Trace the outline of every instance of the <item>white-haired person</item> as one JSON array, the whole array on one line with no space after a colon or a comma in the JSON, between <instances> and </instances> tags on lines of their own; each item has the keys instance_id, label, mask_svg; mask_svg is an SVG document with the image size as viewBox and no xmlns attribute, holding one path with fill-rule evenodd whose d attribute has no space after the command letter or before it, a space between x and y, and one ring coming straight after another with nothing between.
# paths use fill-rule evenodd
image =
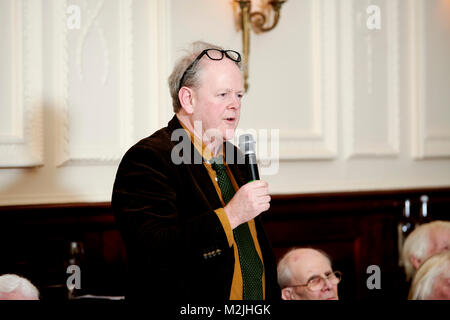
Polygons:
<instances>
[{"instance_id":1,"label":"white-haired person","mask_svg":"<svg viewBox=\"0 0 450 320\"><path fill-rule=\"evenodd\" d=\"M450 221L437 220L432 222L420 225L406 238L402 251L402 258L406 276L406 280L410 281L419 267L426 259L435 254L443 251L450 250Z\"/></svg>"},{"instance_id":2,"label":"white-haired person","mask_svg":"<svg viewBox=\"0 0 450 320\"><path fill-rule=\"evenodd\" d=\"M333 271L331 265L331 260L325 252L309 248L294 248L287 252L278 263L277 271L279 284L282 290L281 294L283 300L338 300L338 291L337 286L341 279L342 275L339 271Z\"/></svg>"},{"instance_id":3,"label":"white-haired person","mask_svg":"<svg viewBox=\"0 0 450 320\"><path fill-rule=\"evenodd\" d=\"M409 294L408 299L413 300L450 300L450 251L446 251L436 254L427 259L418 269L413 279Z\"/></svg>"},{"instance_id":4,"label":"white-haired person","mask_svg":"<svg viewBox=\"0 0 450 320\"><path fill-rule=\"evenodd\" d=\"M14 274L5 274L0 276L0 300L39 300L39 292L37 288L27 279Z\"/></svg>"}]
</instances>

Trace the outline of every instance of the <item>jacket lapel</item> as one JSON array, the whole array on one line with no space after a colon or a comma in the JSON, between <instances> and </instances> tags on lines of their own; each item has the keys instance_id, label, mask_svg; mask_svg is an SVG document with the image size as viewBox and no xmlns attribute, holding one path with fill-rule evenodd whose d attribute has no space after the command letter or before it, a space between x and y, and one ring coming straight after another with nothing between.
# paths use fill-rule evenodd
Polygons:
<instances>
[{"instance_id":1,"label":"jacket lapel","mask_svg":"<svg viewBox=\"0 0 450 320\"><path fill-rule=\"evenodd\" d=\"M175 130L179 129L183 130L182 133L183 139L189 139L191 142L189 146L190 148L190 163L195 163L191 165L186 165L187 170L188 170L193 178L193 183L196 183L200 192L202 192L213 210L222 206L221 202L213 183L202 161L202 157L195 147L190 138L188 134L184 129L175 114L174 117L169 121L168 126L168 132L171 137ZM173 141L174 147L177 142Z\"/></svg>"}]
</instances>

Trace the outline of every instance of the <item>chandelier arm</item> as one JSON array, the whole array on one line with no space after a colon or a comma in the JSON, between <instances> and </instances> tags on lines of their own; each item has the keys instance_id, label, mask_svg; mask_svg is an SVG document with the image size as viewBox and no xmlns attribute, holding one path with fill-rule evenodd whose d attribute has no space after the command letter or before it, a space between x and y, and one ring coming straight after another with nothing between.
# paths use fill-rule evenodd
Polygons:
<instances>
[{"instance_id":1,"label":"chandelier arm","mask_svg":"<svg viewBox=\"0 0 450 320\"><path fill-rule=\"evenodd\" d=\"M252 25L253 28L255 32L267 32L275 28L278 23L280 17L280 13L279 11L275 11L272 25L268 26L265 27L266 22L267 18L266 17L263 13L259 12L253 12L250 14L250 18Z\"/></svg>"}]
</instances>

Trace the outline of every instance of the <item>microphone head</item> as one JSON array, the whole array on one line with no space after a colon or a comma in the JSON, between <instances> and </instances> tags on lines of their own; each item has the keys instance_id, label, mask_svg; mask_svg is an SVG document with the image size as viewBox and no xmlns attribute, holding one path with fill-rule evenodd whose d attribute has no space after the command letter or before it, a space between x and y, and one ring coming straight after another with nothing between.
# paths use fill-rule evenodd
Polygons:
<instances>
[{"instance_id":1,"label":"microphone head","mask_svg":"<svg viewBox=\"0 0 450 320\"><path fill-rule=\"evenodd\" d=\"M252 135L250 134L244 134L239 137L239 147L244 154L245 155L251 154L255 154L256 144L256 143Z\"/></svg>"}]
</instances>

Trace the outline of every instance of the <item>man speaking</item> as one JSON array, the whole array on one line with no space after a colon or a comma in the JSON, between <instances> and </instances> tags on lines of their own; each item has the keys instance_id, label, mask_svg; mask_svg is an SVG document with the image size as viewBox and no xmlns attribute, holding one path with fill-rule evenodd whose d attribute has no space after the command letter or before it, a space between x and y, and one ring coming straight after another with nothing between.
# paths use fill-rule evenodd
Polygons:
<instances>
[{"instance_id":1,"label":"man speaking","mask_svg":"<svg viewBox=\"0 0 450 320\"><path fill-rule=\"evenodd\" d=\"M280 299L281 293L277 283L276 262L258 215L270 208L270 199L267 182L261 180L251 181L248 169L241 159L243 155L236 147L228 142L233 137L240 118L241 100L244 92L242 74L240 68L241 57L238 52L202 42L195 42L191 52L179 60L169 78L169 84L175 115L165 127L131 147L123 157L117 173L112 196L112 207L126 246L129 265L128 298L142 300L154 299L190 301L263 300Z\"/></svg>"}]
</instances>

